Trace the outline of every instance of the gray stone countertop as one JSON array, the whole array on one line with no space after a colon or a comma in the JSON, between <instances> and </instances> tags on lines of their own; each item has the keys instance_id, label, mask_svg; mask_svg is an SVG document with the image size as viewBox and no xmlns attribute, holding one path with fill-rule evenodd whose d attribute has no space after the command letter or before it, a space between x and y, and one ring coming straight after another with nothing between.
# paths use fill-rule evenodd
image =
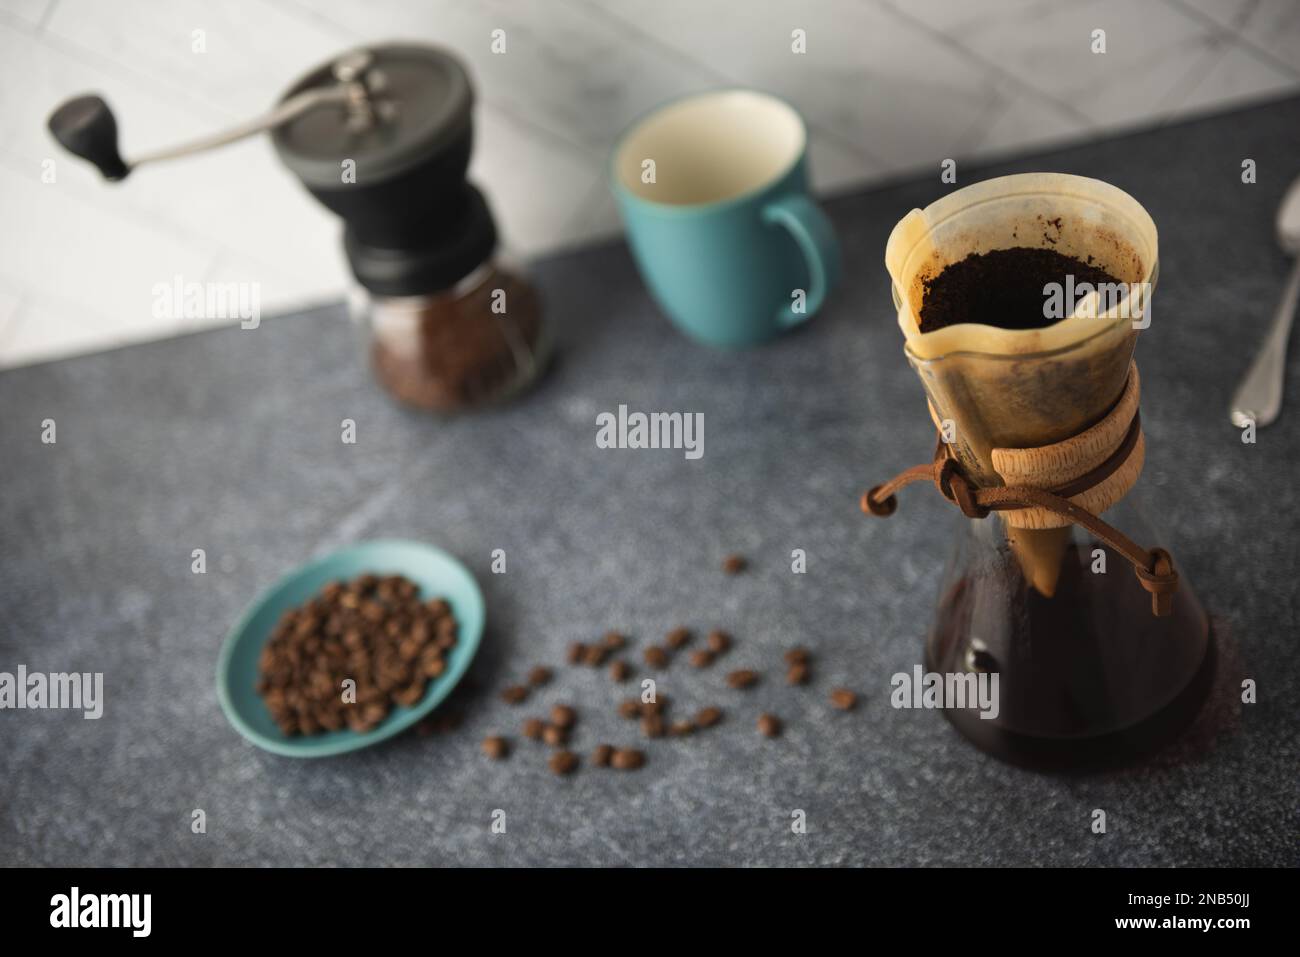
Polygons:
<instances>
[{"instance_id":1,"label":"gray stone countertop","mask_svg":"<svg viewBox=\"0 0 1300 957\"><path fill-rule=\"evenodd\" d=\"M804 329L763 348L727 354L690 345L653 308L621 243L574 251L535 266L560 348L553 369L522 401L491 411L441 421L396 408L372 381L340 307L0 373L0 670L104 671L106 706L100 721L61 711L0 711L0 864L1089 865L1297 864L1297 660L1300 350L1293 349L1283 418L1247 446L1226 418L1228 399L1263 335L1290 265L1273 241L1274 210L1300 163L1300 98L978 169L959 168L961 182L1038 168L1097 176L1130 191L1161 228L1161 275L1153 325L1139 343L1148 452L1141 488L1214 621L1224 659L1215 692L1194 729L1178 744L1136 768L1085 777L1048 776L1006 766L967 745L936 712L891 709L888 677L917 663L957 514L926 488L914 490L889 522L866 520L855 504L861 489L928 455L932 439L919 383L904 360L881 257L894 221L943 192L938 176L827 200L844 246L847 276L827 310ZM335 760L294 761L255 750L224 721L213 686L218 649L230 624L267 584L304 560L357 540L392 536L429 540L463 558L488 598L488 631L470 675L445 706L464 718L455 733L405 736ZM580 707L577 750L634 736L611 712L626 691L598 671L567 669L521 709L500 703L495 692L536 663L560 664L567 643L621 628L642 646L676 625L732 630L738 641L725 667L759 667L769 679L745 697L722 687L722 669L670 668L659 686L681 705L721 702L728 721L696 739L650 741L644 770L552 776L540 748L517 741L520 718L562 700ZM705 413L705 457L595 448L595 416L618 407ZM816 650L813 684L792 690L780 679L780 651L799 642ZM495 731L521 744L508 762L487 762L478 744ZM832 711L826 692L841 683L863 695L855 713ZM767 741L753 727L764 708L785 719L785 735ZM751 558L747 574L724 577L718 564L732 550ZM1238 703L1241 678L1258 679L1259 703ZM341 419L357 421L357 445L340 443ZM206 549L208 573L191 574L191 549ZM790 574L792 549L807 551L807 574ZM1108 833L1090 832L1092 809L1108 811ZM1242 159L1256 160L1258 183L1241 183ZM57 444L39 441L45 418L57 420ZM506 810L506 834L489 833L493 810ZM207 834L190 833L194 808L206 811ZM791 833L792 810L807 812L807 834ZM507 553L507 574L490 573L490 553Z\"/></svg>"}]
</instances>

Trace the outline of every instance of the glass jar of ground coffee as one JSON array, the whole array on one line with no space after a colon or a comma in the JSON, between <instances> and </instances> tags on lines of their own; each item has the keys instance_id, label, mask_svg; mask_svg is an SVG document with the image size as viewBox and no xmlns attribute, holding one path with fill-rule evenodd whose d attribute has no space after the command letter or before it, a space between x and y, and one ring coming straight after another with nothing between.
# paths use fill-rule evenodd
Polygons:
<instances>
[{"instance_id":1,"label":"glass jar of ground coffee","mask_svg":"<svg viewBox=\"0 0 1300 957\"><path fill-rule=\"evenodd\" d=\"M369 361L376 378L388 392L403 403L426 410L450 412L501 401L529 384L539 371L547 351L538 296L530 284L520 276L492 262L482 266L448 290L423 296L386 297L370 295L361 299L361 319L368 334Z\"/></svg>"},{"instance_id":2,"label":"glass jar of ground coffee","mask_svg":"<svg viewBox=\"0 0 1300 957\"><path fill-rule=\"evenodd\" d=\"M496 229L482 195L468 183L458 208L425 226L399 249L366 244L351 232L345 233L345 251L362 289L353 300L353 316L362 326L368 361L380 385L401 402L421 409L443 412L465 410L506 399L531 382L539 374L549 350L538 294L516 266L506 265L496 256Z\"/></svg>"}]
</instances>

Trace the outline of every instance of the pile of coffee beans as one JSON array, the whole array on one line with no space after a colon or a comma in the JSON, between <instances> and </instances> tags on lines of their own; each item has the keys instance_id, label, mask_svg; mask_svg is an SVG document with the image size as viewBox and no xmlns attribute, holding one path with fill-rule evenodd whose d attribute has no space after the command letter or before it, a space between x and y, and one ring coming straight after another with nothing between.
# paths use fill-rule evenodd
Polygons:
<instances>
[{"instance_id":1,"label":"pile of coffee beans","mask_svg":"<svg viewBox=\"0 0 1300 957\"><path fill-rule=\"evenodd\" d=\"M359 733L373 729L387 717L393 705L412 707L422 699L428 682L446 671L446 656L458 641L458 624L447 602L439 598L422 601L416 583L399 575L364 574L349 582L332 582L306 603L283 613L260 657L257 690L280 729L286 735L309 735L348 727Z\"/></svg>"},{"instance_id":2,"label":"pile of coffee beans","mask_svg":"<svg viewBox=\"0 0 1300 957\"><path fill-rule=\"evenodd\" d=\"M670 698L659 692L651 700L628 696L617 705L616 714L627 721L636 721L641 735L648 739L686 737L719 724L725 716L722 707L703 706L691 717L674 718L669 714ZM532 716L523 720L519 731L525 739L544 743L554 749L547 764L555 774L568 775L579 769L581 758L568 748L570 735L577 721L577 710L566 703L553 706L547 718ZM619 748L602 742L593 749L588 762L593 767L629 770L644 766L645 752L632 748ZM656 669L666 668L673 660L669 651L687 647L694 640L691 630L678 627L669 632L662 644L646 647L646 663ZM812 655L805 647L794 647L782 656L787 668L787 684L804 685L810 680ZM724 680L732 689L745 690L754 687L761 679L761 673L752 669L739 669L729 673ZM574 643L566 656L571 665L591 667L588 651L593 647L604 648L609 637L597 644ZM771 739L781 735L784 725L778 716L765 712L758 716L756 726L760 734ZM732 645L730 634L717 630L709 633L706 649L696 649L714 656L728 652ZM483 751L494 760L504 759L511 751L505 739L494 735L483 740ZM830 703L839 710L852 710L858 697L849 689L837 688L830 692ZM528 687L513 684L501 694L508 703L519 704L528 697ZM544 673L549 681L550 670L539 666L530 671L530 678ZM624 681L629 670L625 667L611 676L616 681ZM611 631L617 637L619 650L626 645L626 636Z\"/></svg>"},{"instance_id":3,"label":"pile of coffee beans","mask_svg":"<svg viewBox=\"0 0 1300 957\"><path fill-rule=\"evenodd\" d=\"M656 690L653 697L626 697L617 704L615 713L627 722L633 722L642 737L651 740L688 737L722 723L725 711L717 705L703 706L687 717L671 713L669 696ZM660 642L645 645L640 654L644 665L656 673L668 669L683 654L695 669L708 668L734 648L732 634L720 629L710 630L701 644L696 643L696 633L683 625L670 629ZM519 728L523 738L552 748L546 764L557 775L570 775L578 769L583 761L570 747L570 739L578 720L578 710L569 704L556 704L546 716L526 716ZM610 631L596 641L574 641L568 647L564 658L571 667L595 669L609 662L609 676L616 684L628 681L634 670L620 655L630 642L621 631ZM587 762L590 767L629 770L641 768L646 762L645 751L601 742L594 747ZM806 686L812 679L812 654L806 647L792 647L783 654L787 686ZM551 669L539 665L530 670L526 683L508 685L499 695L507 704L520 705L528 699L533 688L551 681ZM763 674L752 668L739 668L728 672L722 679L727 687L742 692L753 688L763 680ZM765 712L757 715L756 728L763 737L778 738L783 732L784 724L779 716ZM484 754L495 760L504 759L512 752L508 741L494 734L483 741ZM847 688L834 688L830 693L830 704L845 712L856 707L857 696ZM748 565L743 557L732 554L723 565L729 574L739 573Z\"/></svg>"}]
</instances>

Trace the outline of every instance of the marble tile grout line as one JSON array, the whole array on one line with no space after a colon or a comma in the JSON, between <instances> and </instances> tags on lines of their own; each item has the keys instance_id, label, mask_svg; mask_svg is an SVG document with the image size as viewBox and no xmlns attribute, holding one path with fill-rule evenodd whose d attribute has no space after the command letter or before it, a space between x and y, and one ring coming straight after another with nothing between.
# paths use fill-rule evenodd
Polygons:
<instances>
[{"instance_id":1,"label":"marble tile grout line","mask_svg":"<svg viewBox=\"0 0 1300 957\"><path fill-rule=\"evenodd\" d=\"M1294 79L1300 80L1300 70L1250 40L1244 32L1244 28L1250 21L1259 6L1259 0L1251 0L1230 28L1181 0L1161 0L1166 6L1195 21L1212 32L1231 39L1235 45L1259 61L1283 72Z\"/></svg>"},{"instance_id":2,"label":"marble tile grout line","mask_svg":"<svg viewBox=\"0 0 1300 957\"><path fill-rule=\"evenodd\" d=\"M571 5L579 5L602 17L608 22L615 23L647 44L671 55L680 61L729 85L734 85L743 82L730 75L649 33L628 20L590 0L560 0ZM839 148L856 156L880 169L886 169L890 166L883 158L856 142L840 135L834 130L812 121L805 115L804 120L811 132L816 133Z\"/></svg>"},{"instance_id":3,"label":"marble tile grout line","mask_svg":"<svg viewBox=\"0 0 1300 957\"><path fill-rule=\"evenodd\" d=\"M896 19L928 34L932 38L960 54L972 63L993 74L1019 91L1052 106L1079 124L1080 132L1094 131L1098 127L1087 115L1078 110L1071 104L1026 83L1004 68L963 44L956 38L943 31L933 27L899 7L894 0L879 0L878 8L892 14ZM861 0L861 2L875 2L875 0Z\"/></svg>"}]
</instances>

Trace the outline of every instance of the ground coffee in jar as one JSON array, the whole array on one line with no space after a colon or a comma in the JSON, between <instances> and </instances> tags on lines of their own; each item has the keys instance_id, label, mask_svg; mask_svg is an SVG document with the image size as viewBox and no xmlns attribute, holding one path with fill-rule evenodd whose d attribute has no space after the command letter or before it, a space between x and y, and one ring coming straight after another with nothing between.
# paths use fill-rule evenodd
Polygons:
<instances>
[{"instance_id":1,"label":"ground coffee in jar","mask_svg":"<svg viewBox=\"0 0 1300 957\"><path fill-rule=\"evenodd\" d=\"M370 304L370 360L377 379L396 399L418 408L439 411L454 411L504 398L533 379L542 356L541 310L536 292L524 281L493 266L477 271L448 293L419 297L375 298Z\"/></svg>"}]
</instances>

